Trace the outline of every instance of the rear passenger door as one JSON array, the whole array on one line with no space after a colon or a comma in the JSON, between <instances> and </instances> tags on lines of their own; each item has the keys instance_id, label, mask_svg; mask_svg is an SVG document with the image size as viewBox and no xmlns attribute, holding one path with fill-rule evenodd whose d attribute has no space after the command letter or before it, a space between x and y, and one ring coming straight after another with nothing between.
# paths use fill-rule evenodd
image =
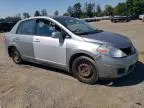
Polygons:
<instances>
[{"instance_id":1,"label":"rear passenger door","mask_svg":"<svg viewBox=\"0 0 144 108\"><path fill-rule=\"evenodd\" d=\"M30 59L28 58L34 58L34 54L33 43L33 36L35 32L35 20L27 20L22 22L21 22L18 28L17 33L16 40L18 48L18 49L23 57Z\"/></svg>"}]
</instances>

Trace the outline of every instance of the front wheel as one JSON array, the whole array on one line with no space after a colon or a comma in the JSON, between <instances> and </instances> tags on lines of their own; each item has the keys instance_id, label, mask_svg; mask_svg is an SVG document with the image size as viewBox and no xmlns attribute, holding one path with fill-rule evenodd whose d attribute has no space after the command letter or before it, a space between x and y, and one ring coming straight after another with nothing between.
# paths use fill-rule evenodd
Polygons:
<instances>
[{"instance_id":1,"label":"front wheel","mask_svg":"<svg viewBox=\"0 0 144 108\"><path fill-rule=\"evenodd\" d=\"M95 61L88 57L82 56L77 58L76 58L73 63L72 66L72 70L75 77L80 81L84 83L91 84L95 84L98 80L98 74Z\"/></svg>"},{"instance_id":2,"label":"front wheel","mask_svg":"<svg viewBox=\"0 0 144 108\"><path fill-rule=\"evenodd\" d=\"M18 50L14 47L13 47L11 51L11 56L13 61L17 64L21 64L23 62L20 54Z\"/></svg>"}]
</instances>

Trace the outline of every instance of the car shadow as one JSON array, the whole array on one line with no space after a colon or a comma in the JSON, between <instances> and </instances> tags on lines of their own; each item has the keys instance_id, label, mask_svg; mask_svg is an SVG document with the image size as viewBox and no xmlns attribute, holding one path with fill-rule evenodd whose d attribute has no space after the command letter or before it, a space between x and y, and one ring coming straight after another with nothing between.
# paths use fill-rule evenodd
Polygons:
<instances>
[{"instance_id":1,"label":"car shadow","mask_svg":"<svg viewBox=\"0 0 144 108\"><path fill-rule=\"evenodd\" d=\"M134 71L128 75L124 77L113 80L101 80L96 83L96 84L103 85L111 87L118 87L131 86L136 85L144 81L144 64L142 62L138 62L136 65L136 67L135 71ZM48 70L50 72L54 72L59 73L73 77L74 76L70 73L66 71L61 69L55 68L48 66L37 64L29 62L25 62L24 64L24 68L30 68L29 66L40 68Z\"/></svg>"},{"instance_id":2,"label":"car shadow","mask_svg":"<svg viewBox=\"0 0 144 108\"><path fill-rule=\"evenodd\" d=\"M53 72L60 73L65 75L72 76L72 74L68 72L67 71L62 69L56 68L50 66L39 64L34 63L25 61L23 64L24 66L24 68L31 68L29 66L35 67L48 70L49 72Z\"/></svg>"},{"instance_id":3,"label":"car shadow","mask_svg":"<svg viewBox=\"0 0 144 108\"><path fill-rule=\"evenodd\" d=\"M138 62L136 65L136 69L131 73L128 75L124 77L113 80L108 80L106 81L102 80L104 81L99 81L98 84L103 85L105 85L111 87L118 87L131 86L139 84L143 82L144 80L144 64L142 62Z\"/></svg>"}]
</instances>

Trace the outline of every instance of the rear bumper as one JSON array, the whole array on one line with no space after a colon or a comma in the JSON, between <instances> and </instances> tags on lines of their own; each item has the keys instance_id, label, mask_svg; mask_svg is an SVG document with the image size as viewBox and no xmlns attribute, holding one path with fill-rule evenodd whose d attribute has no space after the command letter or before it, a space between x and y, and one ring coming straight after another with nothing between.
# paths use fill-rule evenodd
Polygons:
<instances>
[{"instance_id":1,"label":"rear bumper","mask_svg":"<svg viewBox=\"0 0 144 108\"><path fill-rule=\"evenodd\" d=\"M135 64L137 63L138 59L138 54L134 54L134 55L129 56L125 58L112 58L105 56L103 56L97 60L96 61L99 74L99 77L102 78L117 78L122 77L132 72L135 68Z\"/></svg>"}]
</instances>

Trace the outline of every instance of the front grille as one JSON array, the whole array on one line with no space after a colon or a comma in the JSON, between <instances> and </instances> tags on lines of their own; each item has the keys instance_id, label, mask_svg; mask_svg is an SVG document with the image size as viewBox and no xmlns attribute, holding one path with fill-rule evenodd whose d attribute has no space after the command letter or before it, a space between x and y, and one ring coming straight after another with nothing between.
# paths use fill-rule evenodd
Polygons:
<instances>
[{"instance_id":1,"label":"front grille","mask_svg":"<svg viewBox=\"0 0 144 108\"><path fill-rule=\"evenodd\" d=\"M121 48L120 50L124 52L127 56L132 55L134 52L132 48L133 47L129 47L127 48Z\"/></svg>"}]
</instances>

